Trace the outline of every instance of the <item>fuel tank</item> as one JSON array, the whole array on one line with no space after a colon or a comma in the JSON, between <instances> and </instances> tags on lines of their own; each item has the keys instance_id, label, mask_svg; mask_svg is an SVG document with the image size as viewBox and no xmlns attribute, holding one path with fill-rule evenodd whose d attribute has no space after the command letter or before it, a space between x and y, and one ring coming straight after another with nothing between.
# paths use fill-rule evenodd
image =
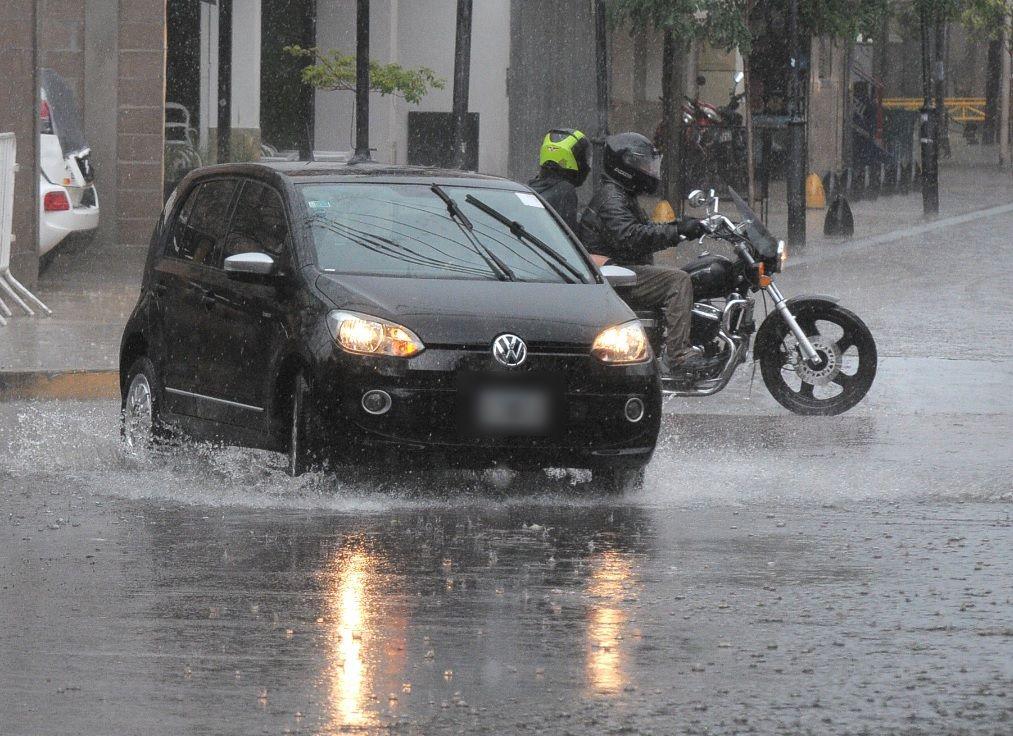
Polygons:
<instances>
[{"instance_id":1,"label":"fuel tank","mask_svg":"<svg viewBox=\"0 0 1013 736\"><path fill-rule=\"evenodd\" d=\"M690 275L693 284L695 300L703 300L723 297L728 295L735 286L733 266L733 262L728 258L722 255L705 253L683 265L682 269Z\"/></svg>"}]
</instances>

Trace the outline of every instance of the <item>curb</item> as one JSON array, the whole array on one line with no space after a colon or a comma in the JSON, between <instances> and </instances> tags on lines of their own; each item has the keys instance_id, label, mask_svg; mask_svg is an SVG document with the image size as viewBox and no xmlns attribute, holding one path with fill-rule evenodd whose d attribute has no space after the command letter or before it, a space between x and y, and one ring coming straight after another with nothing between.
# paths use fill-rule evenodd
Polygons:
<instances>
[{"instance_id":1,"label":"curb","mask_svg":"<svg viewBox=\"0 0 1013 736\"><path fill-rule=\"evenodd\" d=\"M21 399L65 399L78 400L119 398L119 372L114 370L90 371L79 371L49 372L0 372L0 402Z\"/></svg>"}]
</instances>

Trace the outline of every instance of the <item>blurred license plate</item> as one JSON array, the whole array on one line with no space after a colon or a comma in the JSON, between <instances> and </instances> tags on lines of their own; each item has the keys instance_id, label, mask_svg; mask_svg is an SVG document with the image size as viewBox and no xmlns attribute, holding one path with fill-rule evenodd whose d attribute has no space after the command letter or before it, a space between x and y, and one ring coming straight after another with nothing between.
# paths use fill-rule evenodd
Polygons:
<instances>
[{"instance_id":1,"label":"blurred license plate","mask_svg":"<svg viewBox=\"0 0 1013 736\"><path fill-rule=\"evenodd\" d=\"M549 431L551 417L549 396L547 391L536 387L518 386L496 386L483 388L476 394L475 417L479 429L487 432L503 434L541 434Z\"/></svg>"}]
</instances>

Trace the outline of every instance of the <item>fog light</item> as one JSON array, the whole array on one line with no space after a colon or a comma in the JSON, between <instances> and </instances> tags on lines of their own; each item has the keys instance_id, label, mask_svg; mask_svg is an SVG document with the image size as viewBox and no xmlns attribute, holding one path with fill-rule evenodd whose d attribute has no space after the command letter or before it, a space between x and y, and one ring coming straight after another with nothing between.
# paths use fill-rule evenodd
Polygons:
<instances>
[{"instance_id":1,"label":"fog light","mask_svg":"<svg viewBox=\"0 0 1013 736\"><path fill-rule=\"evenodd\" d=\"M628 399L625 405L624 412L625 418L632 423L637 423L644 417L645 411L645 407L644 402L639 398L633 397Z\"/></svg>"},{"instance_id":2,"label":"fog light","mask_svg":"<svg viewBox=\"0 0 1013 736\"><path fill-rule=\"evenodd\" d=\"M390 396L386 391L380 390L371 390L364 393L361 402L362 407L368 414L375 415L381 415L386 413L391 408L392 400Z\"/></svg>"}]
</instances>

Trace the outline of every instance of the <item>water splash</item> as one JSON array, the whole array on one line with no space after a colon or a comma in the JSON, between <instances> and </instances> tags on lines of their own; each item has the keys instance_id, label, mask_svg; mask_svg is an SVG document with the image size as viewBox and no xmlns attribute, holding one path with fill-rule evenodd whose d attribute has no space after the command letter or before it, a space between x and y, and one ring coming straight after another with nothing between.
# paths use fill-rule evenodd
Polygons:
<instances>
[{"instance_id":1,"label":"water splash","mask_svg":"<svg viewBox=\"0 0 1013 736\"><path fill-rule=\"evenodd\" d=\"M284 471L284 457L274 453L190 443L150 458L131 455L120 441L118 412L111 402L64 402L14 402L0 405L0 478L60 477L92 493L138 500L162 500L214 507L230 506L377 513L400 507L432 508L469 506L556 505L587 506L617 503L595 491L587 471L555 469L542 473L448 471L413 469L395 472L351 468L290 478ZM668 416L643 490L626 497L622 502L646 506L677 506L770 503L810 504L845 503L863 499L890 500L926 497L938 499L990 501L1012 499L1008 473L998 466L974 461L974 455L991 451L976 432L974 442L953 442L946 448L958 456L933 462L938 449L920 439L918 427L902 426L912 447L899 447L894 422L882 428L875 417L856 415L827 419L784 416Z\"/></svg>"}]
</instances>

